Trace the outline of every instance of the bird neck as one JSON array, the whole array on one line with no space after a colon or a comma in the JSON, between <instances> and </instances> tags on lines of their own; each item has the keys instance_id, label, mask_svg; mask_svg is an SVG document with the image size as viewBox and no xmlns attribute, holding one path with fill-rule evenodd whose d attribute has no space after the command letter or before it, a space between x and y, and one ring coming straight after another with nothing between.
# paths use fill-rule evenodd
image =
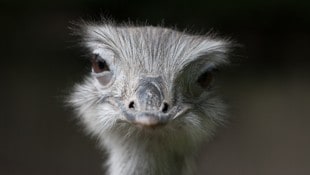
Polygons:
<instances>
[{"instance_id":1,"label":"bird neck","mask_svg":"<svg viewBox=\"0 0 310 175\"><path fill-rule=\"evenodd\" d=\"M109 171L109 175L172 175L189 175L194 174L193 169L194 162L192 154L188 154L181 151L175 151L178 149L165 148L161 145L155 143L151 144L139 144L128 143L124 144L119 144L112 146L110 144L108 152L110 153L108 161Z\"/></svg>"}]
</instances>

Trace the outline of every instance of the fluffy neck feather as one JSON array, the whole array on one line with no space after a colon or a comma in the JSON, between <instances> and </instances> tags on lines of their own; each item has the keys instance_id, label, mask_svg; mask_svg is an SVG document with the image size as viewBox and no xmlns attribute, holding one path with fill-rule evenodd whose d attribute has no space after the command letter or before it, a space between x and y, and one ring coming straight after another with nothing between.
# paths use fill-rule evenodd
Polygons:
<instances>
[{"instance_id":1,"label":"fluffy neck feather","mask_svg":"<svg viewBox=\"0 0 310 175\"><path fill-rule=\"evenodd\" d=\"M194 158L193 153L196 148L193 145L183 144L179 142L172 145L166 142L155 139L138 139L140 140L133 139L129 140L125 139L116 139L115 135L105 139L105 142L103 143L108 150L109 154L109 158L107 163L108 169L110 175L189 175L194 174Z\"/></svg>"}]
</instances>

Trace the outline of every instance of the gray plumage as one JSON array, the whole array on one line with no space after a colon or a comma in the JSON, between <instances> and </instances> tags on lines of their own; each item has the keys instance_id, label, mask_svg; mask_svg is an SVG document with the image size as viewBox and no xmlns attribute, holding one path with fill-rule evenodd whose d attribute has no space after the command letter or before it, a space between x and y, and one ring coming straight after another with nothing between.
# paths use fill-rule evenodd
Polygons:
<instances>
[{"instance_id":1,"label":"gray plumage","mask_svg":"<svg viewBox=\"0 0 310 175\"><path fill-rule=\"evenodd\" d=\"M225 106L213 90L211 81L213 69L229 62L227 56L231 47L228 41L205 35L194 35L162 27L125 25L119 25L109 22L98 24L84 24L81 29L82 43L91 53L92 70L82 83L76 85L69 99L70 104L74 107L80 119L89 133L99 139L101 146L105 148L109 154L107 163L109 175L188 175L195 174L195 153L202 142L210 139L218 125L225 120Z\"/></svg>"}]
</instances>

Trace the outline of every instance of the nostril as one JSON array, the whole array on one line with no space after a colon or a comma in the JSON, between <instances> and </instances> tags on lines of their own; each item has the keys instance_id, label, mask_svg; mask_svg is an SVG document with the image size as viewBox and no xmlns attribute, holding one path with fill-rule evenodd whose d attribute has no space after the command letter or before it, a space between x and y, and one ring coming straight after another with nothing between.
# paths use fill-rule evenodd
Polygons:
<instances>
[{"instance_id":1,"label":"nostril","mask_svg":"<svg viewBox=\"0 0 310 175\"><path fill-rule=\"evenodd\" d=\"M134 101L131 101L128 106L130 109L134 109L135 108L135 104Z\"/></svg>"},{"instance_id":2,"label":"nostril","mask_svg":"<svg viewBox=\"0 0 310 175\"><path fill-rule=\"evenodd\" d=\"M168 111L169 107L169 106L165 101L163 104L162 112L165 113Z\"/></svg>"}]
</instances>

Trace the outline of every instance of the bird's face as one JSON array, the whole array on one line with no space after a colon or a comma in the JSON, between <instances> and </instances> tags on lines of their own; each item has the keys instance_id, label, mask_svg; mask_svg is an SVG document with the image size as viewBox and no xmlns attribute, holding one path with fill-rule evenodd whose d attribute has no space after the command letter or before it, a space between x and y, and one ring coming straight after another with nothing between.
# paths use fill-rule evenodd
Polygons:
<instances>
[{"instance_id":1,"label":"bird's face","mask_svg":"<svg viewBox=\"0 0 310 175\"><path fill-rule=\"evenodd\" d=\"M127 136L131 133L158 133L179 132L189 128L193 135L199 133L211 133L217 124L223 120L224 112L224 106L218 98L212 91L213 70L220 64L227 62L226 55L228 43L208 37L191 35L164 28L154 27L118 27L107 25L92 26L85 27L84 43L90 51L91 70L90 74L84 82L76 87L71 97L70 101L79 113L83 122L91 133L97 135L106 132L120 132Z\"/></svg>"}]
</instances>

